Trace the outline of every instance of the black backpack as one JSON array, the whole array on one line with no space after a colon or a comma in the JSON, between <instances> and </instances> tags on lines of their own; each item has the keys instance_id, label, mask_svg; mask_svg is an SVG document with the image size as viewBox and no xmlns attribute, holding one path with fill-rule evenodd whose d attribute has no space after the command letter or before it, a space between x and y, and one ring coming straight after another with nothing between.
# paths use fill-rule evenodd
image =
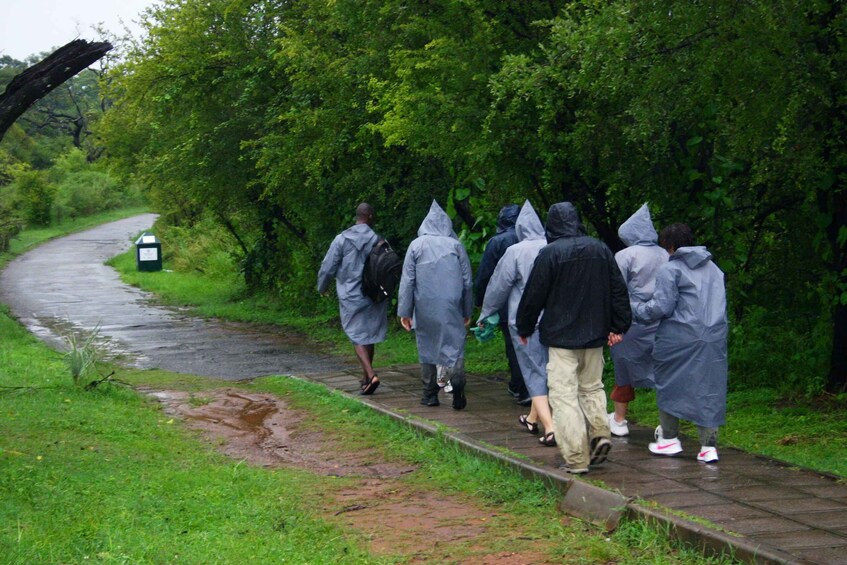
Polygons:
<instances>
[{"instance_id":1,"label":"black backpack","mask_svg":"<svg viewBox=\"0 0 847 565\"><path fill-rule=\"evenodd\" d=\"M385 239L380 238L371 250L365 260L362 278L362 293L376 303L392 298L400 281L403 261Z\"/></svg>"}]
</instances>

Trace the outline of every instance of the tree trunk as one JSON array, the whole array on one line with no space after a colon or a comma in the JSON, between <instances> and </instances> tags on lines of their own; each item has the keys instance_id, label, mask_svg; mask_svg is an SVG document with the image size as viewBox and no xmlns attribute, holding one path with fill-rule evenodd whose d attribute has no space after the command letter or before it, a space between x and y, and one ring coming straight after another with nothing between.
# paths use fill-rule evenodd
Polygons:
<instances>
[{"instance_id":1,"label":"tree trunk","mask_svg":"<svg viewBox=\"0 0 847 565\"><path fill-rule=\"evenodd\" d=\"M0 98L0 139L18 118L37 101L69 79L95 62L113 48L109 42L90 43L79 38L58 49L46 58L13 78Z\"/></svg>"}]
</instances>

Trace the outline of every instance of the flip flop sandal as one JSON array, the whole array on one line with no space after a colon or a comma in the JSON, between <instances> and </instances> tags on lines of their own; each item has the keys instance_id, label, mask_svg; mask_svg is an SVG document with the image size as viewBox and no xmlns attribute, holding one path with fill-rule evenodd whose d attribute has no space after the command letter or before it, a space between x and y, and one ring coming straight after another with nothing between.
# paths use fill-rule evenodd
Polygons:
<instances>
[{"instance_id":1,"label":"flip flop sandal","mask_svg":"<svg viewBox=\"0 0 847 565\"><path fill-rule=\"evenodd\" d=\"M362 388L361 395L372 395L379 386L380 382L377 376L378 375L374 375L364 387Z\"/></svg>"},{"instance_id":2,"label":"flip flop sandal","mask_svg":"<svg viewBox=\"0 0 847 565\"><path fill-rule=\"evenodd\" d=\"M534 435L539 433L538 424L537 422L532 422L528 421L528 415L520 415L519 420L520 424L525 428L527 432Z\"/></svg>"},{"instance_id":3,"label":"flip flop sandal","mask_svg":"<svg viewBox=\"0 0 847 565\"><path fill-rule=\"evenodd\" d=\"M557 445L555 438L554 432L547 432L543 437L539 438L539 443L544 446L553 447Z\"/></svg>"}]
</instances>

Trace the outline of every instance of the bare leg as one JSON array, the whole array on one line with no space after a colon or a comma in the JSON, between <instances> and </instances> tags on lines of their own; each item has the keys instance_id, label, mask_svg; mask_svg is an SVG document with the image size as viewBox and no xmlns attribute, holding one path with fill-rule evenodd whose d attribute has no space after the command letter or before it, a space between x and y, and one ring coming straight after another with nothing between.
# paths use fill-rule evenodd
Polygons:
<instances>
[{"instance_id":1,"label":"bare leg","mask_svg":"<svg viewBox=\"0 0 847 565\"><path fill-rule=\"evenodd\" d=\"M615 409L614 412L615 416L615 422L622 423L626 420L626 416L628 407L628 403L615 401L614 404Z\"/></svg>"},{"instance_id":2,"label":"bare leg","mask_svg":"<svg viewBox=\"0 0 847 565\"><path fill-rule=\"evenodd\" d=\"M354 345L354 349L363 371L362 384L366 383L370 381L374 375L374 371L372 365L375 353L375 346L372 344L368 345Z\"/></svg>"},{"instance_id":3,"label":"bare leg","mask_svg":"<svg viewBox=\"0 0 847 565\"><path fill-rule=\"evenodd\" d=\"M547 394L543 396L532 397L532 405L531 418L534 413L536 419L539 421L544 429L545 434L554 431L552 417Z\"/></svg>"}]
</instances>

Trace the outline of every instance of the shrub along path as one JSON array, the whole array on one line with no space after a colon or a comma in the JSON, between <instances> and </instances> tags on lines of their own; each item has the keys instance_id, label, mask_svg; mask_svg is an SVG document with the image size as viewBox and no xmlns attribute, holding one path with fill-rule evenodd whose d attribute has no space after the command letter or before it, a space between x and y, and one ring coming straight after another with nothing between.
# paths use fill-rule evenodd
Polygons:
<instances>
[{"instance_id":1,"label":"shrub along path","mask_svg":"<svg viewBox=\"0 0 847 565\"><path fill-rule=\"evenodd\" d=\"M525 410L513 404L500 380L469 374L468 408L460 413L451 409L447 394L438 408L420 406L417 367L379 368L382 385L374 396L363 400L375 408L423 429L448 435L463 446L500 458L563 488L563 509L576 515L613 525L622 510L667 523L671 531L707 548L730 549L742 560L754 562L847 563L847 485L837 479L731 449L720 449L721 461L713 466L696 462L696 440L683 437L684 453L676 458L657 458L646 452L653 430L633 427L630 438L614 439L609 461L578 480L556 470L561 460L556 449L544 447L517 425L517 417ZM20 321L47 342L57 345L70 329L92 330L98 326L111 351L137 367L154 367L231 380L274 374L290 374L322 383L331 388L350 393L358 391L356 369L351 360L338 360L303 342L266 328L196 319L153 304L148 294L124 285L113 270L102 263L130 247L130 238L153 224L154 215L143 215L109 224L46 244L14 260L0 275L0 298Z\"/></svg>"}]
</instances>

